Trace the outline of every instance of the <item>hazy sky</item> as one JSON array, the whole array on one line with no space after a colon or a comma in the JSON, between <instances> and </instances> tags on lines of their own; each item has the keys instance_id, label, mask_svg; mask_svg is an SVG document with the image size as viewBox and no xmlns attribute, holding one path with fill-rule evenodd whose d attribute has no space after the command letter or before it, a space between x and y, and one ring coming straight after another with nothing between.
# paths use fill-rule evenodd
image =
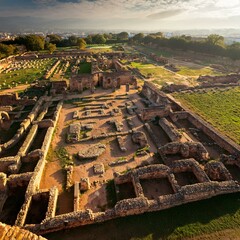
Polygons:
<instances>
[{"instance_id":1,"label":"hazy sky","mask_svg":"<svg viewBox=\"0 0 240 240\"><path fill-rule=\"evenodd\" d=\"M46 19L56 20L59 19L71 19L71 21L78 20L79 24L88 28L115 29L143 30L180 29L217 28L240 28L240 0L0 0L0 17L21 16L42 17Z\"/></svg>"}]
</instances>

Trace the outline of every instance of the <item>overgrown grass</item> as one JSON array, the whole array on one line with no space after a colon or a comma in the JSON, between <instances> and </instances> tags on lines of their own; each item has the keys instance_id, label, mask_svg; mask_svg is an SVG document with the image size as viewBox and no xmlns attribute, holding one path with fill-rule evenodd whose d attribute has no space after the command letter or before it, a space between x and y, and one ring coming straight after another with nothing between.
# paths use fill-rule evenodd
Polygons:
<instances>
[{"instance_id":1,"label":"overgrown grass","mask_svg":"<svg viewBox=\"0 0 240 240\"><path fill-rule=\"evenodd\" d=\"M55 59L49 59L49 60L44 62L44 63L41 67L37 68L38 67L26 69L22 69L7 73L1 73L0 76L0 89L2 89L14 87L21 84L28 84L38 79L43 79L41 78L45 75L46 69L46 68L51 66L54 60ZM35 60L38 61L40 60Z\"/></svg>"},{"instance_id":2,"label":"overgrown grass","mask_svg":"<svg viewBox=\"0 0 240 240\"><path fill-rule=\"evenodd\" d=\"M55 152L60 161L61 166L64 170L67 166L69 166L74 164L73 161L72 157L68 154L67 150L63 147L59 148L55 151Z\"/></svg>"},{"instance_id":3,"label":"overgrown grass","mask_svg":"<svg viewBox=\"0 0 240 240\"><path fill-rule=\"evenodd\" d=\"M231 138L239 144L240 144L240 86L235 88L229 89L224 91L222 90L208 90L207 92L185 93L180 93L174 94L175 97L192 110L202 116L206 120L212 124L218 129L225 134Z\"/></svg>"},{"instance_id":4,"label":"overgrown grass","mask_svg":"<svg viewBox=\"0 0 240 240\"><path fill-rule=\"evenodd\" d=\"M94 239L93 236L98 236L98 240L108 240L112 239L117 240L155 240L166 239L170 240L187 239L187 238L223 230L227 229L240 228L240 193L224 195L209 199L192 203L161 211L152 213L148 213L141 215L121 218L107 222L101 225L94 225L73 229L69 232L66 233L69 240L77 239L73 237L81 235L81 240L87 240ZM48 240L55 239L59 236L64 239L63 231L47 236Z\"/></svg>"}]
</instances>

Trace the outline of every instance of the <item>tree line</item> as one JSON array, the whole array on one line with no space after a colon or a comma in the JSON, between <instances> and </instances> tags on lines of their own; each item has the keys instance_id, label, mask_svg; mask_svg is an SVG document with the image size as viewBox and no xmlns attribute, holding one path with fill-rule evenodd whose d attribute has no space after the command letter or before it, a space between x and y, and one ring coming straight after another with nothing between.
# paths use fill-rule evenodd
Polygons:
<instances>
[{"instance_id":1,"label":"tree line","mask_svg":"<svg viewBox=\"0 0 240 240\"><path fill-rule=\"evenodd\" d=\"M63 38L56 34L50 34L45 37L34 35L19 36L14 40L4 42L0 44L0 58L17 53L17 49L14 45L24 45L27 51L35 51L46 50L50 53L54 52L57 47L75 47L79 49L85 49L87 44L94 44L127 43L136 45L141 44L156 48L165 48L211 54L213 55L229 57L233 59L240 59L240 43L234 43L230 45L226 45L224 42L224 37L216 34L209 35L207 38L198 40L189 36L184 35L168 38L164 37L163 33L159 32L146 35L142 33L135 34L132 38L127 32L123 32L116 34L111 33L105 34L97 34L89 35L85 38L81 38L76 36L70 36L67 38Z\"/></svg>"},{"instance_id":2,"label":"tree line","mask_svg":"<svg viewBox=\"0 0 240 240\"><path fill-rule=\"evenodd\" d=\"M48 53L53 53L57 47L75 47L82 50L86 48L87 44L98 44L113 43L126 42L129 40L129 36L127 32L122 32L118 34L111 34L113 33L105 34L97 34L89 35L85 38L81 38L73 35L67 38L63 38L56 34L50 34L45 37L32 34L29 35L19 36L14 40L5 41L0 44L0 58L6 57L18 53L18 48L15 46L25 46L27 51L37 51L46 50L50 52Z\"/></svg>"},{"instance_id":3,"label":"tree line","mask_svg":"<svg viewBox=\"0 0 240 240\"><path fill-rule=\"evenodd\" d=\"M165 38L162 33L148 34L150 35L145 36L141 33L134 35L134 37L130 39L129 38L129 42L133 44L141 44L154 47L155 48L167 48L186 51L190 51L209 54L218 56L229 57L234 60L240 59L240 43L236 42L230 45L226 45L224 41L224 37L216 34L211 34L206 38L197 40L194 38L185 35L168 38Z\"/></svg>"}]
</instances>

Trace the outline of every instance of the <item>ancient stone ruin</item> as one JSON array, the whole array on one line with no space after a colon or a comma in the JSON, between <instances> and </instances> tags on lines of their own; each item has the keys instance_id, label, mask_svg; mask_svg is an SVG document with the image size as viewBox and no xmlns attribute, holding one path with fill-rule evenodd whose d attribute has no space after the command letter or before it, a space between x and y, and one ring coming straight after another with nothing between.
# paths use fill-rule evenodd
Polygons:
<instances>
[{"instance_id":1,"label":"ancient stone ruin","mask_svg":"<svg viewBox=\"0 0 240 240\"><path fill-rule=\"evenodd\" d=\"M73 53L67 52L63 54L56 53L54 57L71 59L75 64L70 82L70 92L64 82L51 83L53 89L33 98L21 98L15 94L0 95L1 110L0 119L0 221L12 225L18 233L19 227L38 234L43 234L79 226L98 223L121 217L166 209L191 202L240 191L240 147L230 139L220 133L208 123L179 104L171 95L167 95L150 82L145 82L140 93L136 88L136 80L120 61L121 55L116 53L97 56L81 52ZM81 63L91 64L91 73L80 74ZM114 196L115 201L108 199L109 188Z\"/></svg>"}]
</instances>

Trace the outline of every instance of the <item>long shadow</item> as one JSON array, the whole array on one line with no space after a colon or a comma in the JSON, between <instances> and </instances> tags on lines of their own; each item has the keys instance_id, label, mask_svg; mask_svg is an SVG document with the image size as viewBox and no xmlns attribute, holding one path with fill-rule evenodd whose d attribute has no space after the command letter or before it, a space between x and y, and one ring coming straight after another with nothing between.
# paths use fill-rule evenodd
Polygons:
<instances>
[{"instance_id":1,"label":"long shadow","mask_svg":"<svg viewBox=\"0 0 240 240\"><path fill-rule=\"evenodd\" d=\"M161 239L165 239L177 229L187 225L190 230L194 231L194 225L191 229L191 224L198 224L200 231L204 232L205 225L213 220L226 215L233 221L238 221L236 217L240 212L240 193L234 193L236 194L231 194L219 196L206 200L187 204L158 212L142 214L142 215L126 217L113 220L100 224L91 225L49 234L44 237L50 240L60 239L63 240L73 240L77 239L86 240L128 240L142 238L151 235L153 240Z\"/></svg>"}]
</instances>

